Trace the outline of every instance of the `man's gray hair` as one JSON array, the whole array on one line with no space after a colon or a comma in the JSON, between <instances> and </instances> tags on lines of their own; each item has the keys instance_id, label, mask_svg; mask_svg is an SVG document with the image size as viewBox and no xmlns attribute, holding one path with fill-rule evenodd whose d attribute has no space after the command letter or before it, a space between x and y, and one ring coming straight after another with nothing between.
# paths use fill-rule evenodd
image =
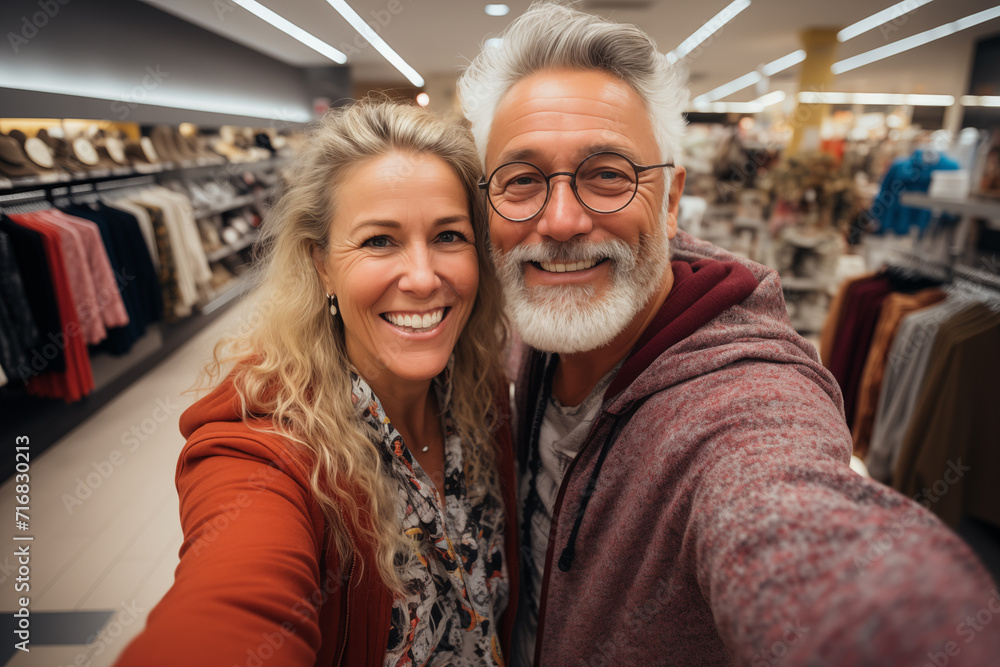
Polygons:
<instances>
[{"instance_id":1,"label":"man's gray hair","mask_svg":"<svg viewBox=\"0 0 1000 667\"><path fill-rule=\"evenodd\" d=\"M621 24L554 3L536 3L510 24L503 34L501 47L485 47L458 80L458 88L464 114L470 123L480 157L484 160L490 128L499 102L514 84L536 72L547 68L593 69L605 71L630 85L646 103L663 161L677 161L680 153L680 142L685 123L682 114L689 96L680 73L657 48L655 42L643 31L631 24Z\"/></svg>"}]
</instances>

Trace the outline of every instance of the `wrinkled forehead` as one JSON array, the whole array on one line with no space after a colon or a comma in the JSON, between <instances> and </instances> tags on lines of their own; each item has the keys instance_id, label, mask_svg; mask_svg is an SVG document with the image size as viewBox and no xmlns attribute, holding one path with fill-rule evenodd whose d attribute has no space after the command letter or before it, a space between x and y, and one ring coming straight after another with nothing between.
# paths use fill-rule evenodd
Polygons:
<instances>
[{"instance_id":1,"label":"wrinkled forehead","mask_svg":"<svg viewBox=\"0 0 1000 667\"><path fill-rule=\"evenodd\" d=\"M614 150L640 163L655 159L657 151L651 120L643 100L631 86L608 73L596 70L543 70L515 83L498 104L490 130L486 151L486 169L514 160L526 159L535 160L578 161L595 151Z\"/></svg>"}]
</instances>

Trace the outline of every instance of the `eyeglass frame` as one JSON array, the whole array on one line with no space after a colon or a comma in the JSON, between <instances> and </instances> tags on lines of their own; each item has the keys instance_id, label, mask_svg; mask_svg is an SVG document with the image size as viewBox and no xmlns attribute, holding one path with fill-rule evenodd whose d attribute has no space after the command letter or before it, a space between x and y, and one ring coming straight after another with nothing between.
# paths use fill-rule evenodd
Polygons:
<instances>
[{"instance_id":1,"label":"eyeglass frame","mask_svg":"<svg viewBox=\"0 0 1000 667\"><path fill-rule=\"evenodd\" d=\"M492 209L503 218L511 222L526 222L538 215L545 209L552 192L551 179L557 176L564 175L571 177L569 184L577 201L585 208L595 213L602 214L610 214L618 212L628 206L637 194L639 181L639 174L657 168L671 168L676 166L674 162L652 165L637 165L630 158L615 151L598 151L582 159L573 172L556 172L546 175L541 168L534 164L529 162L517 160L505 163L495 168L488 179L482 176L478 184L479 188L483 190L487 201ZM632 167L635 174L635 180L632 195L623 205L616 209L609 211L600 211L585 203L578 192L576 178L580 168L587 161L599 155L612 155L622 158ZM489 184L499 170L514 164L523 164L534 168L546 180L546 196L544 201L537 211L530 216L520 219L512 219L501 213L493 203L488 190Z\"/></svg>"}]
</instances>

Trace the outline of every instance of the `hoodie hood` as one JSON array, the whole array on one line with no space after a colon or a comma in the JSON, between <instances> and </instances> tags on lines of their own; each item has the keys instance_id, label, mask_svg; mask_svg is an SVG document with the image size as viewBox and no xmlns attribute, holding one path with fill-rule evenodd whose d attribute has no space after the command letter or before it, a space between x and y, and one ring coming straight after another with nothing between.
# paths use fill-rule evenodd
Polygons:
<instances>
[{"instance_id":1,"label":"hoodie hood","mask_svg":"<svg viewBox=\"0 0 1000 667\"><path fill-rule=\"evenodd\" d=\"M652 394L729 365L749 360L805 364L805 370L838 405L842 405L840 390L821 367L815 347L794 331L789 320L777 271L728 252L679 230L671 243L675 282L667 299L623 365L605 395L605 409L614 414L622 414L634 403Z\"/></svg>"}]
</instances>

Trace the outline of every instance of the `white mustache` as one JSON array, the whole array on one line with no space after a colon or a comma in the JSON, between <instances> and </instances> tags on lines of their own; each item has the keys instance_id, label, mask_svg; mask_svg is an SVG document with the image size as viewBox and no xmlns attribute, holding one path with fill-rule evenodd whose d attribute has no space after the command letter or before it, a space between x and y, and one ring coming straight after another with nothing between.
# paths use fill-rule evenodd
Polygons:
<instances>
[{"instance_id":1,"label":"white mustache","mask_svg":"<svg viewBox=\"0 0 1000 667\"><path fill-rule=\"evenodd\" d=\"M494 248L495 256L506 265L540 262L569 263L583 261L599 261L605 259L611 259L617 267L626 271L635 267L637 258L637 250L622 240L611 239L598 242L553 242L549 241L535 244L516 246L504 254Z\"/></svg>"}]
</instances>

